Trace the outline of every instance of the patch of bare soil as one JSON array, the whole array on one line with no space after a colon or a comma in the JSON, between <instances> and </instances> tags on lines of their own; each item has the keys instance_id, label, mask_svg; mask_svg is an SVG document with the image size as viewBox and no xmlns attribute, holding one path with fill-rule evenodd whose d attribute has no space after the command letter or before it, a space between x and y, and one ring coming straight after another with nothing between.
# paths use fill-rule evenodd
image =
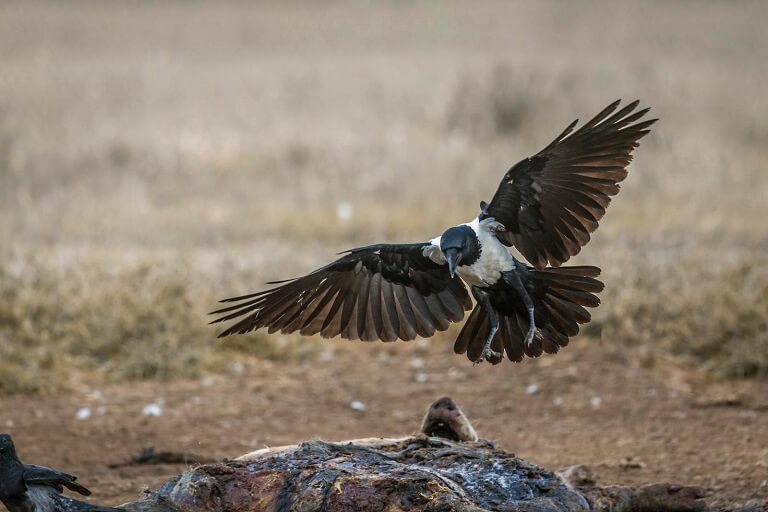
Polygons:
<instances>
[{"instance_id":1,"label":"patch of bare soil","mask_svg":"<svg viewBox=\"0 0 768 512\"><path fill-rule=\"evenodd\" d=\"M678 370L652 372L638 367L632 358L605 345L578 340L560 354L520 364L472 366L466 359L452 354L446 342L380 345L328 342L328 351L317 360L306 364L260 362L237 376L161 384L150 382L79 391L52 396L13 396L0 398L0 429L13 433L21 457L28 462L49 465L74 472L94 491L93 501L115 504L137 499L145 489L153 489L192 464L178 463L108 467L131 459L150 445L163 452L182 452L213 459L232 458L255 449L314 439L337 440L375 436L400 436L416 431L426 406L438 396L452 395L472 420L480 436L497 442L501 448L549 469L586 463L601 484L639 485L663 481L703 487L709 505L727 507L768 502L768 381L735 382L708 384ZM77 412L87 407L91 416L77 420Z\"/></svg>"}]
</instances>

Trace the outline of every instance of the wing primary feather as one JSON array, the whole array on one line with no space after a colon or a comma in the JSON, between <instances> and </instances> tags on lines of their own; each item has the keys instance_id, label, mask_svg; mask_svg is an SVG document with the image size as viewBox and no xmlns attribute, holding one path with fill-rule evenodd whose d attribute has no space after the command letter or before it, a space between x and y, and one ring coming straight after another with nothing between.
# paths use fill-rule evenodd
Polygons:
<instances>
[{"instance_id":1,"label":"wing primary feather","mask_svg":"<svg viewBox=\"0 0 768 512\"><path fill-rule=\"evenodd\" d=\"M374 273L370 280L368 299L368 305L366 313L366 322L368 335L371 341L381 339L383 326L382 318L381 299L381 290L380 286L381 280L381 273Z\"/></svg>"},{"instance_id":2,"label":"wing primary feather","mask_svg":"<svg viewBox=\"0 0 768 512\"><path fill-rule=\"evenodd\" d=\"M629 103L625 106L614 113L611 116L604 120L604 125L614 125L615 127L616 122L621 120L636 108L639 104L639 100L635 100Z\"/></svg>"},{"instance_id":3,"label":"wing primary feather","mask_svg":"<svg viewBox=\"0 0 768 512\"><path fill-rule=\"evenodd\" d=\"M591 129L599 124L617 108L621 102L621 99L615 101L606 107L586 123L579 128L574 134L574 136L580 135Z\"/></svg>"},{"instance_id":4,"label":"wing primary feather","mask_svg":"<svg viewBox=\"0 0 768 512\"><path fill-rule=\"evenodd\" d=\"M415 289L410 287L406 289L416 321L416 330L421 337L427 338L433 335L435 331L435 327L432 323L431 314L423 296Z\"/></svg>"},{"instance_id":5,"label":"wing primary feather","mask_svg":"<svg viewBox=\"0 0 768 512\"><path fill-rule=\"evenodd\" d=\"M408 297L407 289L402 285L393 285L393 290L396 301L395 305L398 313L400 328L399 336L401 340L407 341L415 339L418 334L417 330L418 326L417 321Z\"/></svg>"},{"instance_id":6,"label":"wing primary feather","mask_svg":"<svg viewBox=\"0 0 768 512\"><path fill-rule=\"evenodd\" d=\"M357 333L360 339L364 341L371 341L366 338L366 321L367 311L369 307L369 302L368 295L369 293L370 279L363 278L358 280L357 297L357 316L355 321L357 328Z\"/></svg>"},{"instance_id":7,"label":"wing primary feather","mask_svg":"<svg viewBox=\"0 0 768 512\"><path fill-rule=\"evenodd\" d=\"M272 282L274 288L223 300L232 304L217 309L212 313L220 316L211 322L236 321L219 335L242 334L264 327L271 333L279 330L285 333L297 331L305 335L320 334L325 337L340 336L350 339L393 341L398 338L412 339L418 335L431 336L436 329L445 330L451 322L460 320L470 298L461 280L450 278L446 266L424 255L425 243L411 244L384 244L367 246L346 251L342 257L300 278Z\"/></svg>"},{"instance_id":8,"label":"wing primary feather","mask_svg":"<svg viewBox=\"0 0 768 512\"><path fill-rule=\"evenodd\" d=\"M578 118L571 123L546 147L540 153L544 153L549 150L560 142L573 131L574 127L578 124L579 120Z\"/></svg>"},{"instance_id":9,"label":"wing primary feather","mask_svg":"<svg viewBox=\"0 0 768 512\"><path fill-rule=\"evenodd\" d=\"M381 282L381 296L380 300L381 304L382 330L382 341L394 341L398 339L400 330L398 313L396 307L392 282L383 279Z\"/></svg>"},{"instance_id":10,"label":"wing primary feather","mask_svg":"<svg viewBox=\"0 0 768 512\"><path fill-rule=\"evenodd\" d=\"M589 242L589 237L581 234L594 232L612 199L620 190L619 183L627 177L627 166L632 160L632 153L655 120L644 120L649 108L639 109L639 101L633 101L623 106L619 99L600 111L582 126L572 123L542 150L531 157L520 161L507 171L486 210L487 215L494 218L507 228L496 236L504 245L514 245L535 268L544 269L548 263L554 266L560 265L579 252L581 247Z\"/></svg>"}]
</instances>

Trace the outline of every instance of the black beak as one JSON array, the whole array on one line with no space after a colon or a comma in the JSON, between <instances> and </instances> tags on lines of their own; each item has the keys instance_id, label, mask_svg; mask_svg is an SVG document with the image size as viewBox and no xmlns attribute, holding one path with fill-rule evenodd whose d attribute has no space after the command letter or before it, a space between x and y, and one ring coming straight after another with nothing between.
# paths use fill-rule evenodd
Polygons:
<instances>
[{"instance_id":1,"label":"black beak","mask_svg":"<svg viewBox=\"0 0 768 512\"><path fill-rule=\"evenodd\" d=\"M461 255L457 249L447 249L444 254L447 262L449 271L451 278L454 278L456 268L459 264L461 260Z\"/></svg>"}]
</instances>

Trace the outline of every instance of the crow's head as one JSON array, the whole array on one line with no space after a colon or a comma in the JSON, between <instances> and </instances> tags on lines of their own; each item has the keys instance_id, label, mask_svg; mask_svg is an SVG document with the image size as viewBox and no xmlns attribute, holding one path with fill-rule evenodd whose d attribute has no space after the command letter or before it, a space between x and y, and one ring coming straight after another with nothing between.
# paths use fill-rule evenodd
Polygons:
<instances>
[{"instance_id":1,"label":"crow's head","mask_svg":"<svg viewBox=\"0 0 768 512\"><path fill-rule=\"evenodd\" d=\"M13 495L21 484L23 467L17 456L15 448L11 436L8 434L4 433L0 435L0 501L4 501L9 495Z\"/></svg>"},{"instance_id":2,"label":"crow's head","mask_svg":"<svg viewBox=\"0 0 768 512\"><path fill-rule=\"evenodd\" d=\"M0 436L0 462L7 460L16 460L17 456L14 444L10 434L2 433Z\"/></svg>"},{"instance_id":3,"label":"crow's head","mask_svg":"<svg viewBox=\"0 0 768 512\"><path fill-rule=\"evenodd\" d=\"M461 225L450 228L443 233L440 240L440 248L447 262L449 271L453 278L457 267L461 265L470 265L478 259L481 249L479 240L474 230L470 227L466 225Z\"/></svg>"}]
</instances>

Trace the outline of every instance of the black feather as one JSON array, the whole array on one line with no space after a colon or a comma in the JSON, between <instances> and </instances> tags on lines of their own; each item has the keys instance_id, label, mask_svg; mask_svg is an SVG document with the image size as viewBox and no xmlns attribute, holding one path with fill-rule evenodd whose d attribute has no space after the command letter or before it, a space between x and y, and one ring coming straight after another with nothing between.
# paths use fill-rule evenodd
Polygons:
<instances>
[{"instance_id":1,"label":"black feather","mask_svg":"<svg viewBox=\"0 0 768 512\"><path fill-rule=\"evenodd\" d=\"M579 252L589 240L588 234L595 230L612 198L619 190L619 184L627 175L626 166L631 162L633 150L655 120L641 121L649 109L636 110L640 102L635 101L619 109L620 101L615 101L574 132L574 122L539 153L516 164L506 173L484 215L492 217L504 225L507 230L496 235L503 244L515 246L533 266L541 270L548 264L558 266ZM569 226L574 227L579 233L569 234Z\"/></svg>"},{"instance_id":2,"label":"black feather","mask_svg":"<svg viewBox=\"0 0 768 512\"><path fill-rule=\"evenodd\" d=\"M213 311L219 316L213 323L245 317L224 331L220 336L245 333L258 328L267 328L268 332L280 331L287 333L298 331L309 335L318 333L326 337L341 336L348 339L377 340L412 339L419 335L425 337L431 336L437 330L446 330L451 322L461 321L464 311L471 309L471 300L464 285L458 277L451 278L445 265L433 261L423 254L426 244L376 245L347 250L339 259L301 278L277 282L279 286L270 289L225 300L238 303Z\"/></svg>"}]
</instances>

